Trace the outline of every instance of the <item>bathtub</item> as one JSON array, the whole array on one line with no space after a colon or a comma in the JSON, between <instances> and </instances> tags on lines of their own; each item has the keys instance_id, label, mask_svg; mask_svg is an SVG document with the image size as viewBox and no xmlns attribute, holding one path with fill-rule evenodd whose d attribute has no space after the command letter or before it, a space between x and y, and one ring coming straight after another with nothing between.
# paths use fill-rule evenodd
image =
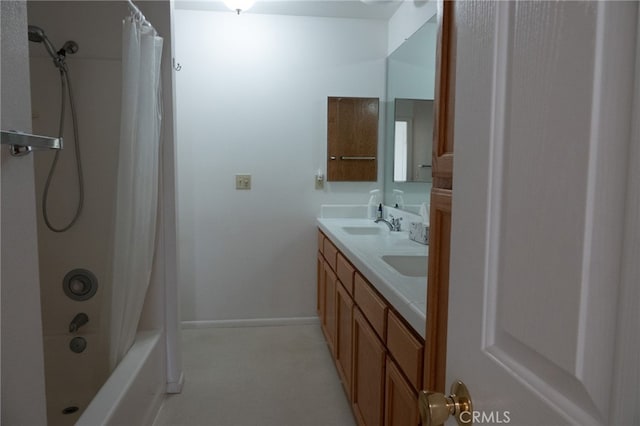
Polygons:
<instances>
[{"instance_id":1,"label":"bathtub","mask_svg":"<svg viewBox=\"0 0 640 426\"><path fill-rule=\"evenodd\" d=\"M80 353L75 353L69 348L72 337L69 333L61 334L46 335L43 339L45 358L45 365L47 416L49 426L72 426L108 377L106 353L103 349L103 344L97 333L83 331L77 335L85 340L86 348Z\"/></svg>"},{"instance_id":2,"label":"bathtub","mask_svg":"<svg viewBox=\"0 0 640 426\"><path fill-rule=\"evenodd\" d=\"M142 425L151 424L162 402L166 389L165 353L160 331L144 331L137 334L135 343L92 400L77 421L76 426L123 425Z\"/></svg>"}]
</instances>

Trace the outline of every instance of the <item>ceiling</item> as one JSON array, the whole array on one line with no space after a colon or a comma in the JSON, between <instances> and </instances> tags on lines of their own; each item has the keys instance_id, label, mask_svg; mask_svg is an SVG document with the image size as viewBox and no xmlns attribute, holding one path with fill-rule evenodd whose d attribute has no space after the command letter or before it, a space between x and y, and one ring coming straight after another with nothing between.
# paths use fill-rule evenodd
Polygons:
<instances>
[{"instance_id":1,"label":"ceiling","mask_svg":"<svg viewBox=\"0 0 640 426\"><path fill-rule=\"evenodd\" d=\"M374 19L387 20L396 12L403 0L282 0L256 0L255 4L247 13L306 16L365 19ZM232 12L225 6L222 0L175 0L176 9L220 11ZM406 0L410 1L423 2L418 0Z\"/></svg>"}]
</instances>

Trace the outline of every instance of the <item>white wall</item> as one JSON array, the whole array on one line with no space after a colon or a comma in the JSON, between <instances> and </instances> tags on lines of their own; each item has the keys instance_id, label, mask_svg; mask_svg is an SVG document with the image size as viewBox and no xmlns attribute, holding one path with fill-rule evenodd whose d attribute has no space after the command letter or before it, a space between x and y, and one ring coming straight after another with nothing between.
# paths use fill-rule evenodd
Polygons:
<instances>
[{"instance_id":1,"label":"white wall","mask_svg":"<svg viewBox=\"0 0 640 426\"><path fill-rule=\"evenodd\" d=\"M39 280L34 191L33 160L34 154L21 158L10 158L7 146L2 146L1 165L1 277L1 416L0 423L8 425L27 424L39 425L46 424L44 372ZM0 1L2 54L1 71L1 129L30 130L29 64L27 58L27 44L26 3L22 2Z\"/></svg>"},{"instance_id":2,"label":"white wall","mask_svg":"<svg viewBox=\"0 0 640 426\"><path fill-rule=\"evenodd\" d=\"M398 9L390 19L388 27L388 35L387 54L391 54L407 39L435 15L437 11L436 0L429 0L427 1L403 1Z\"/></svg>"},{"instance_id":3,"label":"white wall","mask_svg":"<svg viewBox=\"0 0 640 426\"><path fill-rule=\"evenodd\" d=\"M367 203L368 191L382 182L382 166L379 171L378 183L327 183L324 190L314 190L314 174L319 167L326 169L326 96L384 97L387 38L385 21L300 17L180 10L175 10L176 55L183 68L177 75L177 109L180 278L183 321L198 321L315 316L315 282L316 218L323 203ZM235 173L253 174L251 191L235 191L234 180ZM381 131L379 155L383 155Z\"/></svg>"}]
</instances>

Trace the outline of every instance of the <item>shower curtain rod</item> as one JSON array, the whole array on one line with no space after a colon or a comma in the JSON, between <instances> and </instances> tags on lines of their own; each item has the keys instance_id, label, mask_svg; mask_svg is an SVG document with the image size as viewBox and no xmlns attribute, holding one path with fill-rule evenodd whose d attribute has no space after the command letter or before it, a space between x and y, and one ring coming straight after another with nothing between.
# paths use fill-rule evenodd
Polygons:
<instances>
[{"instance_id":1,"label":"shower curtain rod","mask_svg":"<svg viewBox=\"0 0 640 426\"><path fill-rule=\"evenodd\" d=\"M130 7L136 18L153 27L153 25L149 22L141 11L134 3L132 0L127 0Z\"/></svg>"}]
</instances>

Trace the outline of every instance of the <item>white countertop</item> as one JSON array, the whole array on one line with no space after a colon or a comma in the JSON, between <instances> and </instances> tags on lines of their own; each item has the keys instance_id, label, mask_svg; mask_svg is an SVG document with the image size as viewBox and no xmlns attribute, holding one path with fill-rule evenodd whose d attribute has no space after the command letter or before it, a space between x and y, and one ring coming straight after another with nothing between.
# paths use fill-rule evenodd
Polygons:
<instances>
[{"instance_id":1,"label":"white countertop","mask_svg":"<svg viewBox=\"0 0 640 426\"><path fill-rule=\"evenodd\" d=\"M370 219L338 218L317 218L318 226L325 234L362 274L387 300L421 336L425 337L426 309L426 299L427 277L413 277L402 275L382 259L382 255L416 255L427 256L428 246L417 243L408 239L408 231L391 232L384 223L376 224ZM353 235L345 231L343 227L371 227L378 226L383 230L377 235Z\"/></svg>"}]
</instances>

